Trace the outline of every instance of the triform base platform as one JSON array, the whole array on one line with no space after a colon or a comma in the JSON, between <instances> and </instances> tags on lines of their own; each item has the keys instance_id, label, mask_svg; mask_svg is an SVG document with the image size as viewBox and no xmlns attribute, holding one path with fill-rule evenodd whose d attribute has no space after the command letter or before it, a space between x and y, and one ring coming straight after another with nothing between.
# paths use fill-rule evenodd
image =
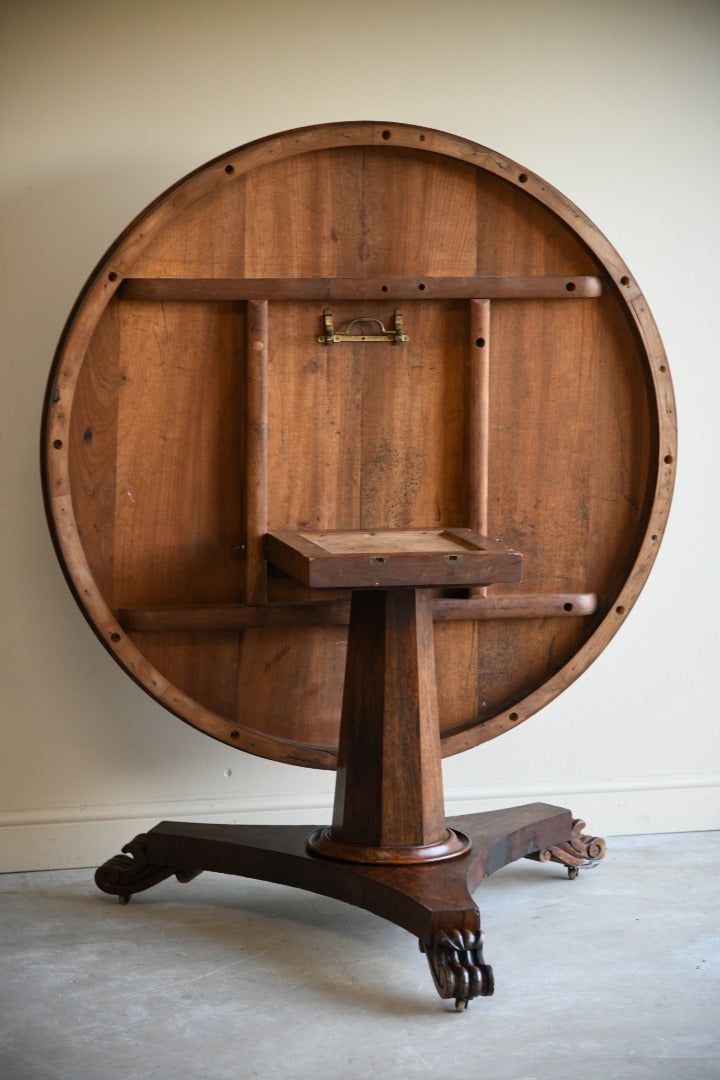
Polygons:
<instances>
[{"instance_id":1,"label":"triform base platform","mask_svg":"<svg viewBox=\"0 0 720 1080\"><path fill-rule=\"evenodd\" d=\"M523 856L565 864L573 877L581 867L593 867L605 852L603 840L582 835L583 822L572 821L570 811L539 803L521 807L450 819L447 826L471 840L471 848L453 859L424 865L373 865L328 859L311 851L307 839L315 831L312 826L239 826L163 822L146 834L137 837L97 871L95 880L99 888L123 901L173 875L187 883L204 870L264 880L307 890L360 906L405 929L418 938L422 952L426 954L436 989L442 998L455 1000L456 1008L464 1009L472 998L492 995L494 987L492 968L484 962L480 913L471 896L485 877Z\"/></svg>"}]
</instances>

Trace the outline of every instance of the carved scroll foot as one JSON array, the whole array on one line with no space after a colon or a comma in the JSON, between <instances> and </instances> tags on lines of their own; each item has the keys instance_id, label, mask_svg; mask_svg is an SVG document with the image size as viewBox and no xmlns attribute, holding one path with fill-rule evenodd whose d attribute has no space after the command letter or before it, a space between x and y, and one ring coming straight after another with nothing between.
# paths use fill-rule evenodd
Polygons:
<instances>
[{"instance_id":1,"label":"carved scroll foot","mask_svg":"<svg viewBox=\"0 0 720 1080\"><path fill-rule=\"evenodd\" d=\"M573 879L577 877L580 869L587 869L595 867L604 857L606 853L606 843L604 839L583 834L586 823L579 819L574 819L571 836L569 840L547 849L526 856L540 862L555 862L567 867L569 877Z\"/></svg>"},{"instance_id":2,"label":"carved scroll foot","mask_svg":"<svg viewBox=\"0 0 720 1080\"><path fill-rule=\"evenodd\" d=\"M438 930L428 946L420 940L420 950L426 954L435 986L442 999L454 999L456 1010L463 1011L474 997L493 995L494 981L492 968L483 961L482 948L484 936L479 929L462 930L456 929Z\"/></svg>"},{"instance_id":3,"label":"carved scroll foot","mask_svg":"<svg viewBox=\"0 0 720 1080\"><path fill-rule=\"evenodd\" d=\"M174 875L181 882L188 882L198 875L199 871L187 871L155 864L148 859L148 845L147 834L140 834L122 848L122 853L114 856L97 869L95 876L95 882L99 889L108 894L118 896L121 903L127 903L132 894L145 890Z\"/></svg>"}]
</instances>

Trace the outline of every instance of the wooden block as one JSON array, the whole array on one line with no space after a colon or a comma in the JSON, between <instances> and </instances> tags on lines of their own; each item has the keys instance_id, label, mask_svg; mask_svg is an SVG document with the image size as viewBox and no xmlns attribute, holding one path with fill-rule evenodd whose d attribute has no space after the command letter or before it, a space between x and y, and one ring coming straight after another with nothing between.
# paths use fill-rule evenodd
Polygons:
<instances>
[{"instance_id":1,"label":"wooden block","mask_svg":"<svg viewBox=\"0 0 720 1080\"><path fill-rule=\"evenodd\" d=\"M516 551L467 529L428 529L378 530L337 530L269 533L265 542L268 561L309 587L365 588L460 586L519 581L522 577L522 555Z\"/></svg>"}]
</instances>

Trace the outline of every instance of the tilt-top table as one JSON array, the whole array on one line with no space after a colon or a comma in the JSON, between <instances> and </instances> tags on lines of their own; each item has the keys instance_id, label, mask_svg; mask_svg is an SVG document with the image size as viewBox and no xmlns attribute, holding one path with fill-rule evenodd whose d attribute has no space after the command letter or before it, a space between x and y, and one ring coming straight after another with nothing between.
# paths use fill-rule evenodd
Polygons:
<instances>
[{"instance_id":1,"label":"tilt-top table","mask_svg":"<svg viewBox=\"0 0 720 1080\"><path fill-rule=\"evenodd\" d=\"M219 157L171 188L129 226L97 267L69 318L49 379L43 437L44 488L51 531L70 586L97 635L131 677L175 715L226 744L277 761L338 771L331 826L234 826L162 822L98 869L98 886L123 900L173 874L185 882L205 869L293 885L365 907L418 936L439 993L460 1007L494 990L473 893L484 876L523 856L560 862L573 874L603 857L604 847L567 809L541 804L445 820L440 760L515 728L584 672L627 616L652 566L669 508L675 457L674 407L668 365L648 307L628 269L597 229L558 191L497 153L455 136L412 126L357 122L318 126L269 137Z\"/></svg>"}]
</instances>

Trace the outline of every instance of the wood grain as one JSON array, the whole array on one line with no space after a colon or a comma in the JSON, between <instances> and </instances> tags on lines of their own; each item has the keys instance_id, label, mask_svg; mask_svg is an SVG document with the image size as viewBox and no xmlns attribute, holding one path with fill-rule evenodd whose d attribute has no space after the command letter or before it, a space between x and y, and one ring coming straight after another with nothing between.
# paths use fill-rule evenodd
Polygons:
<instances>
[{"instance_id":1,"label":"wood grain","mask_svg":"<svg viewBox=\"0 0 720 1080\"><path fill-rule=\"evenodd\" d=\"M461 586L476 583L520 581L522 577L522 555L468 529L442 529L351 530L316 532L308 531L268 533L266 540L266 553L270 562L309 587L350 589L365 588Z\"/></svg>"},{"instance_id":2,"label":"wood grain","mask_svg":"<svg viewBox=\"0 0 720 1080\"><path fill-rule=\"evenodd\" d=\"M245 526L246 530L245 550L246 562L246 600L252 604L263 604L267 602L267 568L264 551L264 540L268 527L268 369L269 362L268 301L251 301L249 305L246 348L246 375L245 462L244 491L246 502Z\"/></svg>"},{"instance_id":3,"label":"wood grain","mask_svg":"<svg viewBox=\"0 0 720 1080\"><path fill-rule=\"evenodd\" d=\"M349 598L297 603L285 603L256 606L225 604L119 609L118 616L125 629L158 632L169 630L198 630L211 631L267 627L345 625L349 624L349 602ZM504 595L496 593L478 598L433 598L433 617L436 622L451 621L484 621L498 619L532 619L584 617L595 613L598 598L593 593L575 594L518 594Z\"/></svg>"},{"instance_id":4,"label":"wood grain","mask_svg":"<svg viewBox=\"0 0 720 1080\"><path fill-rule=\"evenodd\" d=\"M264 531L472 526L523 554L524 583L487 586L487 595L436 595L433 600L442 753L456 753L510 729L552 700L597 657L628 615L650 571L667 519L677 456L670 370L654 322L633 275L596 227L551 184L503 156L459 137L414 126L364 122L324 125L270 137L224 154L176 184L133 222L94 271L63 332L48 384L43 439L43 485L53 538L74 592L101 639L140 684L185 720L230 745L296 763L332 768L337 752L348 601L310 592L274 568L267 574L259 543ZM317 343L328 301L338 326L361 316L389 322L399 306L409 339L406 345ZM258 370L251 353L259 340L265 360ZM489 303L492 307L492 366L489 362Z\"/></svg>"},{"instance_id":5,"label":"wood grain","mask_svg":"<svg viewBox=\"0 0 720 1080\"><path fill-rule=\"evenodd\" d=\"M117 293L121 299L150 300L379 300L452 299L484 297L490 299L559 299L574 300L602 295L602 280L592 275L528 274L524 275L443 277L427 276L402 277L386 274L381 276L351 277L224 278L220 277L186 277L126 278Z\"/></svg>"},{"instance_id":6,"label":"wood grain","mask_svg":"<svg viewBox=\"0 0 720 1080\"><path fill-rule=\"evenodd\" d=\"M359 861L388 861L388 848L393 861L427 860L427 848L442 848L447 839L442 788L441 760L434 661L431 598L425 589L362 590L353 594L346 666L335 799L332 830L315 848L332 853L336 844L357 846Z\"/></svg>"}]
</instances>

